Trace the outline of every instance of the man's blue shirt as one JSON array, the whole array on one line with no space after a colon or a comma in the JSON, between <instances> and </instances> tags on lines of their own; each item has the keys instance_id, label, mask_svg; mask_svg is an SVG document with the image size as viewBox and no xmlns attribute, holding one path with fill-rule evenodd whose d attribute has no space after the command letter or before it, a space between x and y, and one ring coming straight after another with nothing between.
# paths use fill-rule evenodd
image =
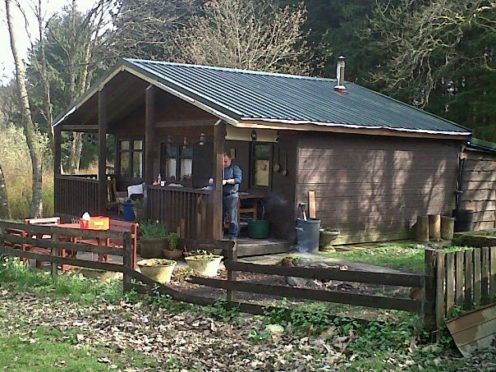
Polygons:
<instances>
[{"instance_id":1,"label":"man's blue shirt","mask_svg":"<svg viewBox=\"0 0 496 372\"><path fill-rule=\"evenodd\" d=\"M223 188L223 194L226 195L237 193L239 190L239 185L241 184L242 180L242 172L239 166L233 164L232 163L230 167L224 168L224 180L230 179L234 179L235 180L235 184L234 185L228 184L224 185Z\"/></svg>"}]
</instances>

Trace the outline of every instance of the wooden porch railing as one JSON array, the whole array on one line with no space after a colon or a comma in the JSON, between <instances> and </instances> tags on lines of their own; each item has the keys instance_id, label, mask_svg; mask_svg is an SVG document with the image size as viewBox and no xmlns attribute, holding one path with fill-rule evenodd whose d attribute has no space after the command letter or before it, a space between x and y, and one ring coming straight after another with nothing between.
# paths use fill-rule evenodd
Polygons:
<instances>
[{"instance_id":1,"label":"wooden porch railing","mask_svg":"<svg viewBox=\"0 0 496 372\"><path fill-rule=\"evenodd\" d=\"M59 176L55 176L54 185L54 210L56 215L65 215L80 216L85 212L95 215L99 213L100 209L98 203L98 179L88 178L77 176L67 176L61 175Z\"/></svg>"},{"instance_id":2,"label":"wooden porch railing","mask_svg":"<svg viewBox=\"0 0 496 372\"><path fill-rule=\"evenodd\" d=\"M169 231L179 231L181 238L191 239L195 240L200 239L204 239L209 240L213 239L212 234L211 222L208 216L209 206L211 207L210 199L211 193L205 190L197 190L189 188L167 187L160 187L150 186L148 189L148 218L161 221Z\"/></svg>"}]
</instances>

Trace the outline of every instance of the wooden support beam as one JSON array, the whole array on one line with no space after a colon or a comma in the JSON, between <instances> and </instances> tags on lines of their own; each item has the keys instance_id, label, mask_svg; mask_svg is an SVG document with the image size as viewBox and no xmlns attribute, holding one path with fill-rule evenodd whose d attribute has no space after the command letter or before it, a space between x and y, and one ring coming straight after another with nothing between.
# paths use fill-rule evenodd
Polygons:
<instances>
[{"instance_id":1,"label":"wooden support beam","mask_svg":"<svg viewBox=\"0 0 496 372\"><path fill-rule=\"evenodd\" d=\"M154 179L153 168L153 153L155 146L155 105L156 89L153 85L149 85L146 89L145 96L145 144L144 148L145 152L144 157L145 162L144 167L144 179L146 184L148 185L152 184Z\"/></svg>"},{"instance_id":2,"label":"wooden support beam","mask_svg":"<svg viewBox=\"0 0 496 372\"><path fill-rule=\"evenodd\" d=\"M57 176L61 175L61 141L62 143L61 134L61 129L58 125L54 129L54 176Z\"/></svg>"},{"instance_id":3,"label":"wooden support beam","mask_svg":"<svg viewBox=\"0 0 496 372\"><path fill-rule=\"evenodd\" d=\"M99 129L99 125L62 125L60 130L67 131L86 132L97 132ZM61 126L56 126L59 127Z\"/></svg>"},{"instance_id":4,"label":"wooden support beam","mask_svg":"<svg viewBox=\"0 0 496 372\"><path fill-rule=\"evenodd\" d=\"M221 121L214 126L214 156L213 160L214 164L214 171L215 189L212 193L212 202L211 206L212 214L212 231L211 238L214 240L218 240L222 239L223 233L222 203L223 201L222 187L223 175L223 157L226 131L225 122Z\"/></svg>"},{"instance_id":5,"label":"wooden support beam","mask_svg":"<svg viewBox=\"0 0 496 372\"><path fill-rule=\"evenodd\" d=\"M99 182L98 187L98 201L99 209L103 214L106 209L107 196L106 163L107 143L106 139L107 125L106 94L104 89L99 91L98 98L98 129L99 145L98 168L98 178Z\"/></svg>"}]
</instances>

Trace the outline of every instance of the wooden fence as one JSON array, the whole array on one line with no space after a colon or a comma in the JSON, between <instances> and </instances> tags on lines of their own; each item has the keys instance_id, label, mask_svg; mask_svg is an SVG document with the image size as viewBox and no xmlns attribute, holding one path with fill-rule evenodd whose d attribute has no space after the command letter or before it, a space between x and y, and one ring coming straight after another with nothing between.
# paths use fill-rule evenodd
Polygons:
<instances>
[{"instance_id":1,"label":"wooden fence","mask_svg":"<svg viewBox=\"0 0 496 372\"><path fill-rule=\"evenodd\" d=\"M88 230L42 225L35 225L0 221L0 255L19 257L23 259L31 259L41 262L50 262L52 277L56 278L58 271L58 265L68 265L123 273L124 288L129 289L131 285L130 271L134 271L134 249L130 232L124 232ZM123 257L123 264L100 262L75 258L76 252L87 252L102 255L113 255ZM80 242L75 243L76 239L88 241L93 240L100 242L111 240L123 242L123 248L91 244Z\"/></svg>"},{"instance_id":2,"label":"wooden fence","mask_svg":"<svg viewBox=\"0 0 496 372\"><path fill-rule=\"evenodd\" d=\"M496 301L496 247L487 247L457 252L447 252L432 250L425 250L425 274L380 273L328 268L288 267L237 262L237 244L225 242L210 242L202 248L217 251L222 250L226 256L227 280L199 277L191 277L192 283L226 290L227 306L234 306L245 312L261 314L271 307L237 301L236 291L306 300L321 301L376 308L401 310L421 315L424 320L424 327L431 331L440 330L445 318L458 306L467 310ZM55 226L28 225L0 221L0 255L5 255L51 262L52 274L56 277L58 264L92 268L123 273L124 290L135 289L148 292L155 291L168 295L177 300L202 305L212 305L217 299L183 293L156 282L133 269L133 249L130 232L99 231L63 228ZM320 290L240 281L237 277L237 272L315 279L326 281L332 280L410 288L415 298L366 294L327 290ZM122 256L124 263L118 264L78 259L61 254L65 251L82 252ZM123 248L70 242L73 237L85 239L113 239L123 241ZM131 283L131 278L144 283L146 287ZM37 253L33 247L45 249L45 254Z\"/></svg>"},{"instance_id":3,"label":"wooden fence","mask_svg":"<svg viewBox=\"0 0 496 372\"><path fill-rule=\"evenodd\" d=\"M434 257L436 263L435 280L436 284L435 307L435 313L437 328L441 326L445 318L450 316L455 308L455 306L461 309L468 310L492 303L496 302L496 247L482 247L456 252L447 252L439 251L431 253Z\"/></svg>"},{"instance_id":4,"label":"wooden fence","mask_svg":"<svg viewBox=\"0 0 496 372\"><path fill-rule=\"evenodd\" d=\"M241 272L302 278L313 279L324 281L334 280L349 282L416 288L420 291L424 287L425 275L413 274L380 273L349 270L342 270L331 268L287 267L272 265L263 265L239 262L237 261L236 244L229 253L225 265L227 269L227 280L199 277L191 277L190 282L196 284L227 290L226 300L231 301L235 299L237 291L274 296L280 296L303 300L312 300L386 309L393 309L422 314L433 307L423 298L417 299L350 293L340 291L322 290L303 288L298 288L280 285L263 284L237 280L237 272Z\"/></svg>"}]
</instances>

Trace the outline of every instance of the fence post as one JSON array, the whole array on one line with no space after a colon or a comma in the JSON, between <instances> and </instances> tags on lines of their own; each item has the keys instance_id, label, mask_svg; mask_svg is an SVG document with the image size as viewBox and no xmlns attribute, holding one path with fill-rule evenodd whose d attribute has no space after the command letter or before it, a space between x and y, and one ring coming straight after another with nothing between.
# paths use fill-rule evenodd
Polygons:
<instances>
[{"instance_id":1,"label":"fence post","mask_svg":"<svg viewBox=\"0 0 496 372\"><path fill-rule=\"evenodd\" d=\"M227 250L228 254L228 263L233 263L237 262L237 254L238 256L237 247L237 241L234 241L234 243L231 248ZM228 281L235 281L236 279L237 273L231 269L230 269L228 264L227 273L227 277ZM235 301L236 291L229 289L228 288L226 299L229 301Z\"/></svg>"},{"instance_id":2,"label":"fence post","mask_svg":"<svg viewBox=\"0 0 496 372\"><path fill-rule=\"evenodd\" d=\"M59 256L59 249L57 245L59 241L59 234L55 233L51 233L52 238L51 239L54 244L52 246L50 256L55 257ZM58 270L58 265L56 262L52 262L51 265L51 272L52 280L55 281L57 280Z\"/></svg>"},{"instance_id":3,"label":"fence post","mask_svg":"<svg viewBox=\"0 0 496 372\"><path fill-rule=\"evenodd\" d=\"M437 251L426 248L424 256L424 282L423 325L425 329L432 333L437 332L436 305L436 273Z\"/></svg>"},{"instance_id":4,"label":"fence post","mask_svg":"<svg viewBox=\"0 0 496 372\"><path fill-rule=\"evenodd\" d=\"M124 232L123 235L123 266L129 269L134 270L134 260L133 255L134 253L132 241L130 232ZM123 292L129 292L132 288L131 277L124 270L123 275Z\"/></svg>"}]
</instances>

